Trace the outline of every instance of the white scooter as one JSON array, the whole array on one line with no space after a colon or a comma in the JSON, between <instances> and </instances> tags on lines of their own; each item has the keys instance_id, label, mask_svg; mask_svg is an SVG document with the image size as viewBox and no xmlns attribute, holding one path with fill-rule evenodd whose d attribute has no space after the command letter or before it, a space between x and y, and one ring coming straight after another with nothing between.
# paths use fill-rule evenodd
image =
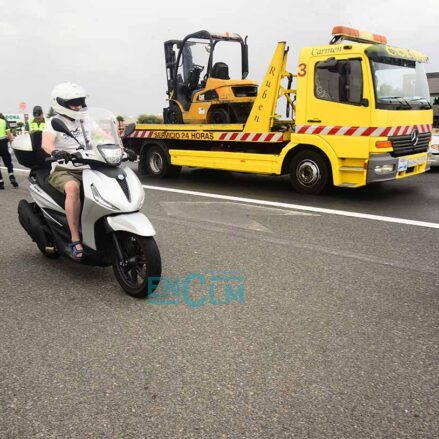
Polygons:
<instances>
[{"instance_id":1,"label":"white scooter","mask_svg":"<svg viewBox=\"0 0 439 439\"><path fill-rule=\"evenodd\" d=\"M137 298L145 297L157 287L161 272L161 257L154 238L155 230L146 216L140 212L144 201L144 191L136 174L128 167L121 167L121 162L128 160L128 155L124 152L114 116L106 110L89 110L90 115L97 124L102 135L88 141L86 145L81 145L62 120L55 118L51 121L54 130L76 139L79 145L76 153L72 155L72 164L88 165L90 169L84 169L82 174L81 197L81 228L83 251L81 263L89 265L106 267L112 265L117 280L126 293ZM56 258L66 253L66 247L70 242L70 233L64 209L65 195L58 191L49 184L50 164L54 159L46 154L41 148L41 133L33 133L19 136L15 139L12 146L19 163L32 169L29 176L30 186L30 194L34 202L20 201L18 207L19 221L44 255L49 258ZM125 130L123 137L134 132L134 123Z\"/></svg>"}]
</instances>

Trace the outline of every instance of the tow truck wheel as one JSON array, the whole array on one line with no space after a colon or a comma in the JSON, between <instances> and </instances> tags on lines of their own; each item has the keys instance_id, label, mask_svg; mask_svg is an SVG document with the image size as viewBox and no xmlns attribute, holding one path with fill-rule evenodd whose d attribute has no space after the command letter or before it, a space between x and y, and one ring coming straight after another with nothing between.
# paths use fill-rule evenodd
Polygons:
<instances>
[{"instance_id":1,"label":"tow truck wheel","mask_svg":"<svg viewBox=\"0 0 439 439\"><path fill-rule=\"evenodd\" d=\"M324 157L318 152L311 150L304 150L296 154L292 159L290 165L290 177L292 185L297 192L316 195L321 193L328 188L330 179L330 172L328 164Z\"/></svg>"},{"instance_id":2,"label":"tow truck wheel","mask_svg":"<svg viewBox=\"0 0 439 439\"><path fill-rule=\"evenodd\" d=\"M147 152L146 159L146 172L148 176L159 178L163 178L170 177L178 175L181 170L181 166L175 166L171 165L168 155L164 149L159 146L154 145L149 148Z\"/></svg>"}]
</instances>

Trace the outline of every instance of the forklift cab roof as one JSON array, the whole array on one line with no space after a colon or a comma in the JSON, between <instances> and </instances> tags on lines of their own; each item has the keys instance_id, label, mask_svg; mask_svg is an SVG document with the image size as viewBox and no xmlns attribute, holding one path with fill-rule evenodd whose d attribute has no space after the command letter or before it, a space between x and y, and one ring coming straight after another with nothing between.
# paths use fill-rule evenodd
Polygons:
<instances>
[{"instance_id":1,"label":"forklift cab roof","mask_svg":"<svg viewBox=\"0 0 439 439\"><path fill-rule=\"evenodd\" d=\"M187 40L192 39L200 39L209 40L212 44L218 41L228 41L237 42L241 44L245 44L244 41L240 35L236 33L231 33L227 32L223 33L216 32L212 33L206 30L202 30L188 35L182 40L170 40L165 42L165 44L171 43L172 44L176 44L180 48Z\"/></svg>"}]
</instances>

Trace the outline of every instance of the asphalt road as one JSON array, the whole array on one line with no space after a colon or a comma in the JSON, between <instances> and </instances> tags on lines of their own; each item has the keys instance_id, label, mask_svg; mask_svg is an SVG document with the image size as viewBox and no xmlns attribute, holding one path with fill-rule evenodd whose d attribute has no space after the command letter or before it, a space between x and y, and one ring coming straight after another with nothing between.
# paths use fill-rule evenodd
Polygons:
<instances>
[{"instance_id":1,"label":"asphalt road","mask_svg":"<svg viewBox=\"0 0 439 439\"><path fill-rule=\"evenodd\" d=\"M333 188L323 195L314 196L299 194L294 191L290 184L288 176L277 177L209 170L184 168L183 173L177 178L161 180L152 180L148 177L141 177L144 184L153 184L158 186L252 198L334 209L339 209L357 212L398 217L422 221L439 222L439 166L422 175L397 181L392 181L375 184L353 190L344 188Z\"/></svg>"},{"instance_id":2,"label":"asphalt road","mask_svg":"<svg viewBox=\"0 0 439 439\"><path fill-rule=\"evenodd\" d=\"M144 210L157 229L157 240L162 255L164 280L160 286L178 283L181 288L188 276L195 276L188 294L178 296L178 304L163 304L163 289L155 300L135 300L122 293L110 269L90 268L63 259L52 261L45 259L18 224L16 210L18 199L27 197L25 175L20 173L20 188L1 191L0 304L0 437L60 437L331 438L432 438L438 436L438 290L439 286L438 229L287 209L281 209L147 189ZM142 176L142 182L184 189L437 222L437 173L354 191L336 189L322 197L303 197L291 191L286 179L194 170L188 170L177 180L154 181ZM239 275L244 289L225 303L224 284L214 281L213 275L225 272Z\"/></svg>"}]
</instances>

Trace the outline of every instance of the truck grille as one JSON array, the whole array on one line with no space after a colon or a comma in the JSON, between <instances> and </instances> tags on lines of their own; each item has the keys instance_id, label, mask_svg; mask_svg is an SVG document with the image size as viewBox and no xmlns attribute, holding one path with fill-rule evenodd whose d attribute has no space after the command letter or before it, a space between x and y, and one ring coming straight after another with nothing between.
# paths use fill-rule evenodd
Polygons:
<instances>
[{"instance_id":1,"label":"truck grille","mask_svg":"<svg viewBox=\"0 0 439 439\"><path fill-rule=\"evenodd\" d=\"M398 136L392 137L388 137L391 142L394 150L391 154L393 157L397 157L412 154L419 153L427 151L431 136L430 132L425 133L419 133L419 138L416 146L413 145L411 139L411 135Z\"/></svg>"}]
</instances>

